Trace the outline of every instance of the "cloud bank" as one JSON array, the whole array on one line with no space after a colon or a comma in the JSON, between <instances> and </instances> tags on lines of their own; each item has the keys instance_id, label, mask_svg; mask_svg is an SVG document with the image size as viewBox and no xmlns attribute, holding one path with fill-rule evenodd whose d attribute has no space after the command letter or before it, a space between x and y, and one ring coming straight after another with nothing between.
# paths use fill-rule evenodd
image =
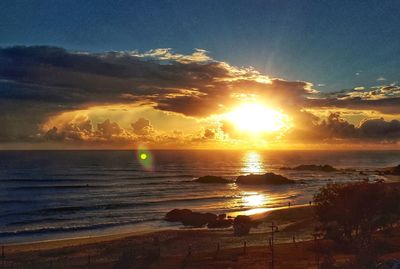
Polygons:
<instances>
[{"instance_id":1,"label":"cloud bank","mask_svg":"<svg viewBox=\"0 0 400 269\"><path fill-rule=\"evenodd\" d=\"M270 106L278 108L292 117L295 125L286 138L306 142L320 139L328 141L341 140L355 140L396 143L400 138L399 120L386 121L380 118L366 119L356 125L334 113L326 119L322 119L304 109L320 109L339 110L344 109L374 111L384 114L396 115L400 114L400 87L395 85L373 87L368 89L360 88L329 93L319 93L314 90L312 83L303 81L290 81L279 78L271 78L250 67L237 67L211 58L205 50L197 49L190 55L175 54L169 49L157 49L142 53L137 51L109 52L99 53L68 51L62 48L45 46L35 46L29 47L19 46L0 49L0 142L47 141L135 141L139 138L162 143L184 137L184 141L208 141L232 136L226 123L217 123L210 127L203 128L196 134L186 136L173 130L168 134L159 132L154 124L144 117L132 119L130 126L121 127L119 123L106 119L96 124L88 117L82 117L42 130L43 122L64 112L74 111L100 105L117 105L121 104L151 107L156 110L179 114L185 117L201 119L227 112L234 105L246 101L266 101Z\"/></svg>"}]
</instances>

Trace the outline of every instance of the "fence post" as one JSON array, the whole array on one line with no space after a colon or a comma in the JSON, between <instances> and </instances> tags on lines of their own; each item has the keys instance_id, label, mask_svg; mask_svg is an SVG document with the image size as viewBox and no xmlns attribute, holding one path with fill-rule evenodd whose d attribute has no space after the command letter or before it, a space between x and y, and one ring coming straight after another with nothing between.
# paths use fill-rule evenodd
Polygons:
<instances>
[{"instance_id":1,"label":"fence post","mask_svg":"<svg viewBox=\"0 0 400 269\"><path fill-rule=\"evenodd\" d=\"M271 228L271 236L270 240L271 258L271 268L274 269L275 269L275 258L274 241L274 233L278 230L278 226L274 225L274 222L272 222L270 226Z\"/></svg>"},{"instance_id":2,"label":"fence post","mask_svg":"<svg viewBox=\"0 0 400 269\"><path fill-rule=\"evenodd\" d=\"M1 260L2 258L2 268L4 268L5 262L5 257L4 244L2 247Z\"/></svg>"},{"instance_id":3,"label":"fence post","mask_svg":"<svg viewBox=\"0 0 400 269\"><path fill-rule=\"evenodd\" d=\"M248 242L244 241L243 248L243 254L246 255L246 251L247 243Z\"/></svg>"}]
</instances>

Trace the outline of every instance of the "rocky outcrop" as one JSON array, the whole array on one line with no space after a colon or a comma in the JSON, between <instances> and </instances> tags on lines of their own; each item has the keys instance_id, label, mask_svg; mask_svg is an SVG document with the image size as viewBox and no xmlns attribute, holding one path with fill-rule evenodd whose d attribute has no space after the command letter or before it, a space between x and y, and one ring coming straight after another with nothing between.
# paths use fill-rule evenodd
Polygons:
<instances>
[{"instance_id":1,"label":"rocky outcrop","mask_svg":"<svg viewBox=\"0 0 400 269\"><path fill-rule=\"evenodd\" d=\"M231 227L233 223L233 219L229 218L226 218L226 214L220 214L222 215L218 215L218 217L216 220L209 223L207 225L208 228L227 228Z\"/></svg>"},{"instance_id":2,"label":"rocky outcrop","mask_svg":"<svg viewBox=\"0 0 400 269\"><path fill-rule=\"evenodd\" d=\"M239 176L236 180L237 185L238 184L257 185L275 185L292 184L296 182L281 175L276 174L272 173L265 173L267 174L260 175L252 174L243 176Z\"/></svg>"},{"instance_id":3,"label":"rocky outcrop","mask_svg":"<svg viewBox=\"0 0 400 269\"><path fill-rule=\"evenodd\" d=\"M202 227L206 226L211 229L220 228L228 228L233 226L234 230L234 234L240 236L247 235L252 227L256 227L261 223L258 221L252 220L250 216L243 215L239 215L234 218L228 217L224 214L217 215L210 213L206 213L194 212L188 209L173 209L167 213L164 219L170 222L181 222L183 225L193 227Z\"/></svg>"},{"instance_id":4,"label":"rocky outcrop","mask_svg":"<svg viewBox=\"0 0 400 269\"><path fill-rule=\"evenodd\" d=\"M339 171L339 170L330 165L319 165L312 164L308 165L300 165L292 168L290 167L282 167L279 169L284 170L288 170L305 171L317 171L330 172L334 172Z\"/></svg>"},{"instance_id":5,"label":"rocky outcrop","mask_svg":"<svg viewBox=\"0 0 400 269\"><path fill-rule=\"evenodd\" d=\"M252 221L250 217L245 215L239 215L233 220L234 235L241 236L249 234L251 227L253 226Z\"/></svg>"},{"instance_id":6,"label":"rocky outcrop","mask_svg":"<svg viewBox=\"0 0 400 269\"><path fill-rule=\"evenodd\" d=\"M193 213L191 210L187 209L173 209L166 214L165 219L166 221L173 222L181 222L182 218L183 219L192 213Z\"/></svg>"},{"instance_id":7,"label":"rocky outcrop","mask_svg":"<svg viewBox=\"0 0 400 269\"><path fill-rule=\"evenodd\" d=\"M194 212L188 209L174 209L172 210L166 214L165 219L166 221L175 222L180 222L184 225L186 226L197 227L203 227L209 223L211 223L217 220L217 215L210 213L204 213Z\"/></svg>"},{"instance_id":8,"label":"rocky outcrop","mask_svg":"<svg viewBox=\"0 0 400 269\"><path fill-rule=\"evenodd\" d=\"M194 180L194 182L205 183L215 183L222 184L231 183L231 181L226 179L222 177L216 176L208 176L210 175L206 176L200 177Z\"/></svg>"},{"instance_id":9,"label":"rocky outcrop","mask_svg":"<svg viewBox=\"0 0 400 269\"><path fill-rule=\"evenodd\" d=\"M310 165L300 165L293 168L292 169L292 170L305 171L318 171L329 172L333 172L337 171L337 169L330 165L316 165L312 164Z\"/></svg>"},{"instance_id":10,"label":"rocky outcrop","mask_svg":"<svg viewBox=\"0 0 400 269\"><path fill-rule=\"evenodd\" d=\"M393 167L388 170L387 173L387 174L394 175L400 175L400 165Z\"/></svg>"}]
</instances>

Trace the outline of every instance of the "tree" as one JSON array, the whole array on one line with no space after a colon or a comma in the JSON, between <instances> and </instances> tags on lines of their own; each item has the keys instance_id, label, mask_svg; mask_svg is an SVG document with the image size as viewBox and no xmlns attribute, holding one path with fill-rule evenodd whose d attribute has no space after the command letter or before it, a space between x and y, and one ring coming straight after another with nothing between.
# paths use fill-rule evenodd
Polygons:
<instances>
[{"instance_id":1,"label":"tree","mask_svg":"<svg viewBox=\"0 0 400 269\"><path fill-rule=\"evenodd\" d=\"M362 182L358 183L344 184L330 184L324 187L315 195L314 200L316 207L316 214L321 224L321 228L325 233L327 238L332 239L337 242L345 242L349 245L353 246L357 252L357 263L364 264L362 268L368 268L366 264L370 264L374 258L374 253L373 234L379 229L385 230L400 220L400 206L397 200L400 194L399 188L391 185L378 182L374 183Z\"/></svg>"}]
</instances>

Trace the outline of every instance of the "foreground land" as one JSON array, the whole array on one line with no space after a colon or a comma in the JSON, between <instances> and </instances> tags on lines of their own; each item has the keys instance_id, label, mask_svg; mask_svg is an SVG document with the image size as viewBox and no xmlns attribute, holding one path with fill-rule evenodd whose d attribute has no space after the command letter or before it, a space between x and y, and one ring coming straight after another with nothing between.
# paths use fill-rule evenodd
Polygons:
<instances>
[{"instance_id":1,"label":"foreground land","mask_svg":"<svg viewBox=\"0 0 400 269\"><path fill-rule=\"evenodd\" d=\"M272 258L272 250L268 243L271 236L271 222L278 226L279 231L274 234L274 258L275 268L317 268L317 263L322 261L330 241L313 240L314 228L317 224L314 215L312 206L303 206L278 210L253 216L263 221L259 227L251 230L250 235L239 237L233 236L232 229L215 230L197 229L174 230L143 234L127 234L36 243L23 245L5 246L4 250L5 256L3 268L105 268L155 268L159 269L188 268L269 268ZM400 231L395 230L390 236L391 246L381 254L381 258L386 259L400 257ZM351 254L335 250L332 253L336 261L345 261L352 258Z\"/></svg>"}]
</instances>

